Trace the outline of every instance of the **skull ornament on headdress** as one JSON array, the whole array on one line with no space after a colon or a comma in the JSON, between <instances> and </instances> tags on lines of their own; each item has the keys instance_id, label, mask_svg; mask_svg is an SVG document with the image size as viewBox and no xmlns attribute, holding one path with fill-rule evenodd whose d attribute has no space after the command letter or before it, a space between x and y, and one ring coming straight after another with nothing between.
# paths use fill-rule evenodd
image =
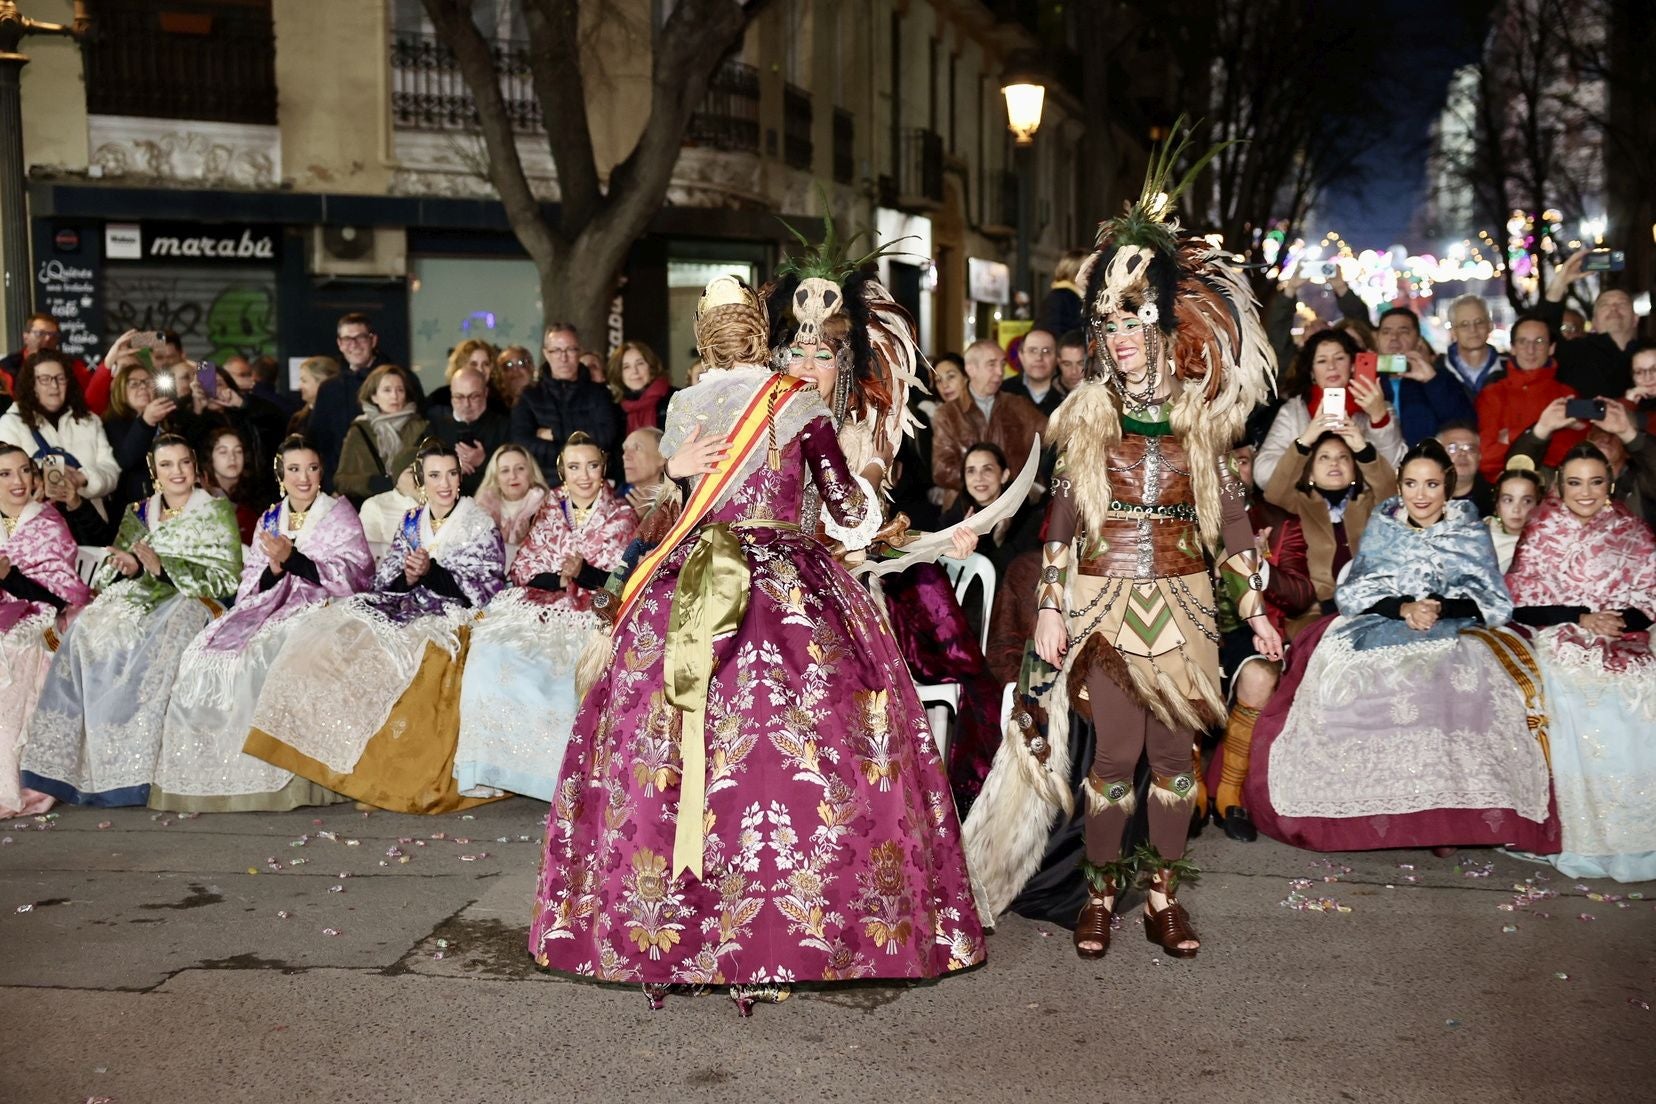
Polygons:
<instances>
[{"instance_id":1,"label":"skull ornament on headdress","mask_svg":"<svg viewBox=\"0 0 1656 1104\"><path fill-rule=\"evenodd\" d=\"M795 340L814 343L819 341L821 324L843 307L845 301L838 283L822 277L808 277L801 280L792 295L793 313L798 323Z\"/></svg>"},{"instance_id":2,"label":"skull ornament on headdress","mask_svg":"<svg viewBox=\"0 0 1656 1104\"><path fill-rule=\"evenodd\" d=\"M778 266L778 280L763 291L771 317L771 343L783 363L790 345L833 346L838 378L829 404L838 424L850 419L872 418L876 435L894 455L903 433L916 425L906 403L910 388L925 390L918 373L922 361L915 322L868 268L883 255L900 252L901 239L884 244L863 255L851 258L848 251L867 231L840 238L826 195L818 188L825 229L823 241L816 244L791 226L787 227L802 247ZM830 320L843 317L843 322L827 328Z\"/></svg>"}]
</instances>

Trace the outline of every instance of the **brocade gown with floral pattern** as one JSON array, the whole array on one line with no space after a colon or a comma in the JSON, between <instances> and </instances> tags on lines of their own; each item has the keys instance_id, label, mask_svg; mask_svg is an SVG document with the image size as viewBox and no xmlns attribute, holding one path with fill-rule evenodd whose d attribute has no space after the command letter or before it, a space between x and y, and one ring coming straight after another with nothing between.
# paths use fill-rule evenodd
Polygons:
<instances>
[{"instance_id":1,"label":"brocade gown with floral pattern","mask_svg":"<svg viewBox=\"0 0 1656 1104\"><path fill-rule=\"evenodd\" d=\"M671 552L616 628L610 666L582 703L554 799L529 946L539 965L609 981L700 985L931 977L980 963L985 954L948 785L904 660L866 593L817 540L796 530L807 474L838 524L856 525L868 504L851 477L820 399L813 393L794 400L814 412L782 449L780 471L761 462L707 514L701 525L732 524L752 579L746 612L736 631L716 640L706 711L707 783L703 877L672 870L681 776L681 715L666 700L664 653L675 587L696 540L693 532Z\"/></svg>"}]
</instances>

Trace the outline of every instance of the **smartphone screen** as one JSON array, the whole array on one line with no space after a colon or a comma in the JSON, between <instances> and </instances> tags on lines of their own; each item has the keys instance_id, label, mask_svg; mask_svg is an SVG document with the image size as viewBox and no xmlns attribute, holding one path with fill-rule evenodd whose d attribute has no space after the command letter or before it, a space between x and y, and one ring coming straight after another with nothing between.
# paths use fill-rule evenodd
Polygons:
<instances>
[{"instance_id":1,"label":"smartphone screen","mask_svg":"<svg viewBox=\"0 0 1656 1104\"><path fill-rule=\"evenodd\" d=\"M1402 375L1408 370L1408 357L1403 354L1390 354L1377 357L1377 369L1380 374L1391 375Z\"/></svg>"},{"instance_id":2,"label":"smartphone screen","mask_svg":"<svg viewBox=\"0 0 1656 1104\"><path fill-rule=\"evenodd\" d=\"M1593 272L1619 272L1625 270L1625 255L1624 251L1603 248L1590 251L1583 264L1583 270Z\"/></svg>"},{"instance_id":3,"label":"smartphone screen","mask_svg":"<svg viewBox=\"0 0 1656 1104\"><path fill-rule=\"evenodd\" d=\"M216 398L218 389L218 380L216 366L210 362L204 361L199 364L197 371L197 380L204 394L209 398Z\"/></svg>"},{"instance_id":4,"label":"smartphone screen","mask_svg":"<svg viewBox=\"0 0 1656 1104\"><path fill-rule=\"evenodd\" d=\"M1324 389L1321 410L1322 416L1344 422L1346 416L1346 387L1332 387Z\"/></svg>"},{"instance_id":5,"label":"smartphone screen","mask_svg":"<svg viewBox=\"0 0 1656 1104\"><path fill-rule=\"evenodd\" d=\"M1604 402L1596 399L1568 399L1566 403L1566 415L1571 418L1583 421L1595 421L1602 420L1606 411Z\"/></svg>"}]
</instances>

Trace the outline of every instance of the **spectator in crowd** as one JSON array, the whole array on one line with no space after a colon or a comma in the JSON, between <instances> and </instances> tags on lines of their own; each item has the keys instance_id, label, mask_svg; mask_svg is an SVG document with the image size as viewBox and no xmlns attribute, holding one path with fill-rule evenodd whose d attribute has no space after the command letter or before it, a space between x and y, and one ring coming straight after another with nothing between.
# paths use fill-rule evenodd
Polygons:
<instances>
[{"instance_id":1,"label":"spectator in crowd","mask_svg":"<svg viewBox=\"0 0 1656 1104\"><path fill-rule=\"evenodd\" d=\"M1495 504L1495 487L1481 472L1481 437L1475 422L1470 420L1455 420L1444 424L1435 435L1453 461L1457 473L1455 497L1471 501L1482 517L1488 517L1493 513Z\"/></svg>"},{"instance_id":2,"label":"spectator in crowd","mask_svg":"<svg viewBox=\"0 0 1656 1104\"><path fill-rule=\"evenodd\" d=\"M1255 479L1269 487L1279 462L1316 423L1321 423L1312 440L1349 419L1387 464L1395 464L1406 449L1402 433L1380 387L1352 375L1358 344L1349 334L1335 330L1325 330L1308 337L1297 353L1284 388L1285 396L1254 459ZM1331 412L1325 411L1325 391L1330 388L1346 388L1344 408Z\"/></svg>"},{"instance_id":3,"label":"spectator in crowd","mask_svg":"<svg viewBox=\"0 0 1656 1104\"><path fill-rule=\"evenodd\" d=\"M954 400L943 404L937 412L932 445L932 471L934 484L945 491L943 507L951 506L963 489L961 472L966 449L977 441L995 444L1012 463L1021 466L1029 455L1034 438L1046 432L1048 418L1024 396L1001 393L1005 355L995 342L982 338L969 346L964 357L968 384Z\"/></svg>"},{"instance_id":4,"label":"spectator in crowd","mask_svg":"<svg viewBox=\"0 0 1656 1104\"><path fill-rule=\"evenodd\" d=\"M100 416L108 410L114 373L121 368L127 357L137 354L139 330L128 330L118 337L87 381L85 393L89 410ZM185 360L181 338L175 331L162 331L149 337L159 339L148 345L150 353L150 368L155 375L175 371Z\"/></svg>"},{"instance_id":5,"label":"spectator in crowd","mask_svg":"<svg viewBox=\"0 0 1656 1104\"><path fill-rule=\"evenodd\" d=\"M469 338L462 341L451 350L444 371L444 385L430 393L425 404L425 414L434 422L439 415L452 411L451 389L456 376L463 368L470 368L479 373L485 381L486 390L491 379L494 364L498 354L492 345L480 339Z\"/></svg>"},{"instance_id":6,"label":"spectator in crowd","mask_svg":"<svg viewBox=\"0 0 1656 1104\"><path fill-rule=\"evenodd\" d=\"M202 486L217 497L227 498L235 507L237 526L244 546L250 545L259 519L270 503L271 497L255 471L248 470L247 446L238 430L229 426L222 426L209 433L204 444L203 458L206 462L202 474Z\"/></svg>"},{"instance_id":7,"label":"spectator in crowd","mask_svg":"<svg viewBox=\"0 0 1656 1104\"><path fill-rule=\"evenodd\" d=\"M1327 326L1319 319L1314 326L1308 325L1297 345L1294 332L1301 291L1312 282L1303 276L1296 276L1282 281L1277 293L1264 308L1263 319L1269 341L1276 352L1279 367L1294 363L1299 347ZM1339 326L1343 327L1353 323L1361 327L1362 333L1356 337L1357 344L1364 348L1372 348L1372 327L1368 306L1337 271L1323 285L1334 295L1336 308L1340 314Z\"/></svg>"},{"instance_id":8,"label":"spectator in crowd","mask_svg":"<svg viewBox=\"0 0 1656 1104\"><path fill-rule=\"evenodd\" d=\"M1623 394L1631 385L1631 359L1635 353L1651 344L1638 336L1638 320L1630 293L1624 290L1612 288L1601 291L1593 301L1592 331L1563 341L1557 350L1559 380L1584 397ZM1583 267L1591 248L1582 248L1554 270L1542 299L1533 313L1551 328L1558 328L1563 320L1563 302L1571 286L1590 274Z\"/></svg>"},{"instance_id":9,"label":"spectator in crowd","mask_svg":"<svg viewBox=\"0 0 1656 1104\"><path fill-rule=\"evenodd\" d=\"M394 488L363 500L359 515L372 557L377 563L390 548L407 514L421 505L414 465L412 463L397 473Z\"/></svg>"},{"instance_id":10,"label":"spectator in crowd","mask_svg":"<svg viewBox=\"0 0 1656 1104\"><path fill-rule=\"evenodd\" d=\"M233 353L218 366L232 379L243 394L251 394L259 382L248 358L240 353Z\"/></svg>"},{"instance_id":11,"label":"spectator in crowd","mask_svg":"<svg viewBox=\"0 0 1656 1104\"><path fill-rule=\"evenodd\" d=\"M1494 514L1486 519L1496 551L1498 565L1504 574L1510 568L1516 548L1526 526L1536 507L1545 495L1544 484L1531 459L1525 456L1513 456L1496 483L1496 504Z\"/></svg>"},{"instance_id":12,"label":"spectator in crowd","mask_svg":"<svg viewBox=\"0 0 1656 1104\"><path fill-rule=\"evenodd\" d=\"M664 428L667 408L674 390L663 363L650 346L642 341L628 340L610 357L606 372L606 382L613 400L620 406L624 419L623 433L629 434L641 428Z\"/></svg>"},{"instance_id":13,"label":"spectator in crowd","mask_svg":"<svg viewBox=\"0 0 1656 1104\"><path fill-rule=\"evenodd\" d=\"M276 357L269 355L260 355L250 362L251 385L245 384L237 377L238 386L248 395L269 403L278 409L286 419L291 419L304 403L296 393L279 389L281 367Z\"/></svg>"},{"instance_id":14,"label":"spectator in crowd","mask_svg":"<svg viewBox=\"0 0 1656 1104\"><path fill-rule=\"evenodd\" d=\"M149 458L158 492L123 515L114 545L92 580L98 596L67 629L50 669L30 726L22 764L24 784L61 802L109 807L146 804L170 698L188 643L218 614L236 590L241 568L241 545L231 504L200 489L192 446L174 435L156 436Z\"/></svg>"},{"instance_id":15,"label":"spectator in crowd","mask_svg":"<svg viewBox=\"0 0 1656 1104\"><path fill-rule=\"evenodd\" d=\"M453 756L459 724L459 693L470 623L504 584L503 545L495 522L470 498L461 496L459 462L451 447L429 441L414 458L425 503L403 522L376 570L372 590L298 614L286 645L271 666L243 750L336 792L395 812L447 813L479 802L461 797L453 775ZM454 650L430 646L432 618L441 619L456 636Z\"/></svg>"},{"instance_id":16,"label":"spectator in crowd","mask_svg":"<svg viewBox=\"0 0 1656 1104\"><path fill-rule=\"evenodd\" d=\"M521 445L507 443L495 450L488 461L476 499L477 503L494 521L501 534L505 552L505 565L509 569L550 490L546 477L528 451Z\"/></svg>"},{"instance_id":17,"label":"spectator in crowd","mask_svg":"<svg viewBox=\"0 0 1656 1104\"><path fill-rule=\"evenodd\" d=\"M975 442L966 450L962 463L961 482L965 493L948 509L942 512L939 529L952 529L980 510L994 503L1015 474L1001 448L989 442ZM978 540L977 550L990 560L999 576L1003 576L1013 558L1024 552L1039 549L1044 510L1025 501L1012 516L1003 519Z\"/></svg>"},{"instance_id":18,"label":"spectator in crowd","mask_svg":"<svg viewBox=\"0 0 1656 1104\"><path fill-rule=\"evenodd\" d=\"M966 386L965 361L959 354L948 352L938 355L933 362L933 394L935 398L934 407L954 402L963 392Z\"/></svg>"},{"instance_id":19,"label":"spectator in crowd","mask_svg":"<svg viewBox=\"0 0 1656 1104\"><path fill-rule=\"evenodd\" d=\"M494 390L508 410L515 407L521 395L535 381L535 364L531 350L521 345L511 345L503 348L497 355L491 381Z\"/></svg>"},{"instance_id":20,"label":"spectator in crowd","mask_svg":"<svg viewBox=\"0 0 1656 1104\"><path fill-rule=\"evenodd\" d=\"M1502 357L1489 341L1493 326L1487 305L1481 297L1473 294L1459 296L1451 305L1448 316L1453 338L1446 352L1439 355L1434 363L1435 370L1459 382L1470 398L1474 400L1483 387L1502 368Z\"/></svg>"},{"instance_id":21,"label":"spectator in crowd","mask_svg":"<svg viewBox=\"0 0 1656 1104\"><path fill-rule=\"evenodd\" d=\"M491 403L488 379L484 371L472 366L464 366L451 377L449 385L449 410L435 413L430 417L431 430L438 439L454 447L461 463L463 495L475 495L484 482L484 470L490 459L510 437L510 419L508 414Z\"/></svg>"},{"instance_id":22,"label":"spectator in crowd","mask_svg":"<svg viewBox=\"0 0 1656 1104\"><path fill-rule=\"evenodd\" d=\"M589 381L603 385L607 385L607 373L604 360L595 352L589 350L582 352L579 358L580 367Z\"/></svg>"},{"instance_id":23,"label":"spectator in crowd","mask_svg":"<svg viewBox=\"0 0 1656 1104\"><path fill-rule=\"evenodd\" d=\"M384 362L378 351L378 338L367 315L352 313L342 316L336 326L336 340L343 363L339 376L321 383L311 403L311 414L306 425L306 431L323 456L324 470L330 489L333 476L341 461L341 453L352 424L363 411L359 394L370 373ZM407 399L418 407L424 398L416 382Z\"/></svg>"},{"instance_id":24,"label":"spectator in crowd","mask_svg":"<svg viewBox=\"0 0 1656 1104\"><path fill-rule=\"evenodd\" d=\"M299 407L288 420L288 433L305 435L310 426L311 412L316 409L316 395L329 380L337 378L339 374L339 362L332 357L315 356L305 358L299 365Z\"/></svg>"},{"instance_id":25,"label":"spectator in crowd","mask_svg":"<svg viewBox=\"0 0 1656 1104\"><path fill-rule=\"evenodd\" d=\"M512 412L511 440L528 448L544 472L557 472L559 454L572 433L584 430L607 456L618 455L621 415L606 387L585 377L580 361L581 349L578 333L571 323L555 322L548 326L542 346L546 358L541 378L523 393Z\"/></svg>"},{"instance_id":26,"label":"spectator in crowd","mask_svg":"<svg viewBox=\"0 0 1656 1104\"><path fill-rule=\"evenodd\" d=\"M1648 784L1656 775L1656 741L1652 741L1650 703L1656 699L1656 659L1648 636L1656 610L1656 541L1649 528L1609 499L1611 473L1608 458L1592 444L1582 444L1563 458L1556 493L1537 508L1520 542L1507 581L1516 607L1514 619L1535 629L1533 644L1544 678L1553 789L1563 836L1552 863L1571 877L1609 877L1634 883L1656 879L1656 822L1649 813Z\"/></svg>"},{"instance_id":27,"label":"spectator in crowd","mask_svg":"<svg viewBox=\"0 0 1656 1104\"><path fill-rule=\"evenodd\" d=\"M392 489L398 474L411 463L430 427L412 402L412 374L399 366L386 364L374 369L361 386L358 398L365 412L353 422L343 444L335 485L356 504Z\"/></svg>"},{"instance_id":28,"label":"spectator in crowd","mask_svg":"<svg viewBox=\"0 0 1656 1104\"><path fill-rule=\"evenodd\" d=\"M1084 323L1081 289L1076 282L1080 267L1088 255L1086 251L1072 250L1064 253L1056 265L1050 289L1043 300L1035 321L1035 328L1053 335L1063 334L1082 327Z\"/></svg>"},{"instance_id":29,"label":"spectator in crowd","mask_svg":"<svg viewBox=\"0 0 1656 1104\"><path fill-rule=\"evenodd\" d=\"M1003 383L1002 393L1026 397L1044 415L1050 416L1067 393L1057 378L1057 343L1053 333L1036 328L1025 335L1020 347L1021 376Z\"/></svg>"},{"instance_id":30,"label":"spectator in crowd","mask_svg":"<svg viewBox=\"0 0 1656 1104\"><path fill-rule=\"evenodd\" d=\"M1560 436L1591 443L1605 455L1613 477L1610 492L1611 501L1624 505L1632 515L1656 526L1656 438L1637 424L1627 406L1615 400L1606 400L1604 417L1584 424L1567 416L1567 398L1559 398L1544 408L1533 427L1514 442L1511 452L1512 457L1526 457L1547 476L1553 467L1545 463L1546 457L1553 455L1555 443Z\"/></svg>"},{"instance_id":31,"label":"spectator in crowd","mask_svg":"<svg viewBox=\"0 0 1656 1104\"><path fill-rule=\"evenodd\" d=\"M1478 397L1477 416L1482 442L1481 472L1492 480L1505 468L1510 448L1522 434L1536 426L1541 414L1557 401L1576 397L1576 392L1558 378L1558 365L1554 357L1555 339L1547 322L1536 316L1526 315L1513 326L1511 371L1486 386ZM1565 453L1585 437L1585 430L1560 425L1550 427L1548 435L1551 439L1546 452L1546 466L1554 468ZM1556 409L1563 411L1562 401Z\"/></svg>"},{"instance_id":32,"label":"spectator in crowd","mask_svg":"<svg viewBox=\"0 0 1656 1104\"><path fill-rule=\"evenodd\" d=\"M128 506L148 496L151 490L145 459L158 429L176 409L175 400L154 395L152 373L137 360L129 358L116 373L110 395L109 410L104 419L104 429L120 472L117 488L106 497L106 507L112 520L116 519Z\"/></svg>"},{"instance_id":33,"label":"spectator in crowd","mask_svg":"<svg viewBox=\"0 0 1656 1104\"><path fill-rule=\"evenodd\" d=\"M195 417L184 419L188 426L187 435L204 460L208 451L207 436L215 429L226 426L236 429L247 447L249 468L264 482L271 469L266 459L273 456L285 433L287 418L275 404L244 392L224 368L217 367L212 378L215 385L211 396L203 389L198 369L189 371L188 409Z\"/></svg>"},{"instance_id":34,"label":"spectator in crowd","mask_svg":"<svg viewBox=\"0 0 1656 1104\"><path fill-rule=\"evenodd\" d=\"M622 454L624 482L618 492L641 519L653 505L665 482L665 461L659 449L663 431L652 426L631 431L623 441Z\"/></svg>"},{"instance_id":35,"label":"spectator in crowd","mask_svg":"<svg viewBox=\"0 0 1656 1104\"><path fill-rule=\"evenodd\" d=\"M1436 433L1447 422L1474 419L1475 410L1466 389L1457 376L1439 371L1431 352L1422 339L1418 315L1406 307L1394 307L1381 313L1377 334L1377 348L1380 355L1405 355L1408 367L1401 376L1382 377L1390 387L1390 404L1399 417L1405 442L1410 446Z\"/></svg>"},{"instance_id":36,"label":"spectator in crowd","mask_svg":"<svg viewBox=\"0 0 1656 1104\"><path fill-rule=\"evenodd\" d=\"M1229 839L1250 843L1258 837L1242 797L1254 725L1278 684L1282 663L1257 653L1251 628L1241 619L1228 592L1215 594L1219 612L1221 670L1228 672L1229 709L1222 744L1216 750L1206 779L1211 797L1208 814ZM1265 614L1284 641L1291 641L1290 621L1317 607L1317 595L1308 570L1306 533L1300 519L1261 499L1253 480L1253 446L1243 443L1232 452L1238 477L1249 493L1249 523L1253 527L1263 563Z\"/></svg>"},{"instance_id":37,"label":"spectator in crowd","mask_svg":"<svg viewBox=\"0 0 1656 1104\"><path fill-rule=\"evenodd\" d=\"M1295 637L1319 617L1335 611L1334 600L1342 570L1355 558L1374 509L1397 491L1396 471L1357 430L1350 420L1334 428L1311 426L1294 443L1293 452L1278 465L1264 489L1264 499L1297 520L1306 550L1306 569L1317 601L1299 612L1287 624L1287 637Z\"/></svg>"},{"instance_id":38,"label":"spectator in crowd","mask_svg":"<svg viewBox=\"0 0 1656 1104\"><path fill-rule=\"evenodd\" d=\"M1582 336L1588 332L1586 316L1576 309L1568 307L1564 309L1559 327L1560 340L1570 340Z\"/></svg>"},{"instance_id":39,"label":"spectator in crowd","mask_svg":"<svg viewBox=\"0 0 1656 1104\"><path fill-rule=\"evenodd\" d=\"M620 565L639 521L632 509L604 482L607 459L578 431L565 446L559 489L546 492L518 557L509 564L508 586L492 602L474 630L461 686L460 722L452 768L462 794L487 794L505 790L547 801L557 800L558 780L577 711L576 664L588 637L600 624L592 609L594 595ZM519 449L518 456L528 464L534 463Z\"/></svg>"},{"instance_id":40,"label":"spectator in crowd","mask_svg":"<svg viewBox=\"0 0 1656 1104\"><path fill-rule=\"evenodd\" d=\"M1550 789L1541 713L1549 713L1535 685L1481 634L1506 624L1513 607L1486 530L1469 503L1454 499L1455 468L1436 439L1428 439L1409 451L1399 473L1400 494L1375 509L1336 601L1342 616L1302 632L1281 686L1256 726L1244 799L1260 832L1287 843L1324 851L1467 846L1513 846L1542 855L1558 849L1558 821L1549 810Z\"/></svg>"},{"instance_id":41,"label":"spectator in crowd","mask_svg":"<svg viewBox=\"0 0 1656 1104\"><path fill-rule=\"evenodd\" d=\"M80 386L66 356L46 349L25 358L14 380L14 405L0 417L0 441L24 448L40 470L45 496L67 514L77 509L83 499L96 517L109 524L114 519L102 500L119 486L120 471L101 422L88 411Z\"/></svg>"},{"instance_id":42,"label":"spectator in crowd","mask_svg":"<svg viewBox=\"0 0 1656 1104\"><path fill-rule=\"evenodd\" d=\"M16 377L25 359L32 354L43 351L56 352L61 348L61 326L50 313L34 313L25 320L20 350L0 358L0 379L6 394L11 394ZM89 368L81 358L64 355L61 363L73 371L84 393L90 378Z\"/></svg>"},{"instance_id":43,"label":"spectator in crowd","mask_svg":"<svg viewBox=\"0 0 1656 1104\"><path fill-rule=\"evenodd\" d=\"M45 813L53 803L52 797L21 787L18 762L25 740L27 726L68 612L72 613L92 600L91 592L76 573L78 554L75 540L60 513L37 502L37 472L26 451L15 445L0 443L0 596L0 689L0 819Z\"/></svg>"},{"instance_id":44,"label":"spectator in crowd","mask_svg":"<svg viewBox=\"0 0 1656 1104\"><path fill-rule=\"evenodd\" d=\"M1058 341L1058 384L1066 394L1078 387L1083 378L1088 354L1085 329L1075 329L1064 334Z\"/></svg>"},{"instance_id":45,"label":"spectator in crowd","mask_svg":"<svg viewBox=\"0 0 1656 1104\"><path fill-rule=\"evenodd\" d=\"M341 801L340 796L243 753L242 749L265 678L299 613L328 601L346 598L366 588L375 569L357 515L346 501L322 493L321 457L302 436L280 441L276 453L280 499L263 516L246 555L234 608L198 635L185 653L167 710L149 801L151 808L183 812L282 810Z\"/></svg>"},{"instance_id":46,"label":"spectator in crowd","mask_svg":"<svg viewBox=\"0 0 1656 1104\"><path fill-rule=\"evenodd\" d=\"M1656 346L1637 351L1632 358L1631 371L1633 385L1624 395L1624 399L1632 408L1634 422L1647 433L1656 432Z\"/></svg>"}]
</instances>

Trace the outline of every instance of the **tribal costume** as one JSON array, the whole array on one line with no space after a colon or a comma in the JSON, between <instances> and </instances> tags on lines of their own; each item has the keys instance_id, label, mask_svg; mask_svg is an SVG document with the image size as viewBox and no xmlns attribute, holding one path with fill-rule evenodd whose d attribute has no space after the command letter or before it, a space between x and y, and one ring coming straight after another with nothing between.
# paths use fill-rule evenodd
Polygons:
<instances>
[{"instance_id":1,"label":"tribal costume","mask_svg":"<svg viewBox=\"0 0 1656 1104\"><path fill-rule=\"evenodd\" d=\"M1245 281L1221 249L1202 239L1178 238L1179 225L1167 218L1177 198L1209 158L1202 158L1177 187L1168 187L1171 167L1189 139L1161 152L1138 203L1100 230L1098 249L1083 266L1090 335L1089 375L1055 412L1049 428L1059 456L1037 604L1062 616L1069 644L1057 671L1029 656L1019 685L1023 697L966 828L968 859L988 913L1003 910L1037 867L1053 816L1071 809L1069 723L1071 702L1087 701L1097 728L1097 752L1083 789L1088 810L1084 870L1091 891L1078 923L1076 946L1084 958L1101 956L1108 942L1113 901L1136 867L1167 905L1146 915L1146 933L1172 955L1194 954L1194 933L1172 890L1191 870L1183 858L1197 787L1191 754L1193 733L1225 715L1220 694L1215 603L1205 553L1223 538L1222 575L1244 617L1269 638L1245 491L1228 458L1249 412L1269 395L1273 372L1270 348ZM1151 769L1150 845L1126 859L1121 837L1135 807L1134 769L1147 750ZM1143 343L1130 371L1119 362L1125 337ZM1039 736L1035 718L1044 712L1048 733Z\"/></svg>"}]
</instances>

